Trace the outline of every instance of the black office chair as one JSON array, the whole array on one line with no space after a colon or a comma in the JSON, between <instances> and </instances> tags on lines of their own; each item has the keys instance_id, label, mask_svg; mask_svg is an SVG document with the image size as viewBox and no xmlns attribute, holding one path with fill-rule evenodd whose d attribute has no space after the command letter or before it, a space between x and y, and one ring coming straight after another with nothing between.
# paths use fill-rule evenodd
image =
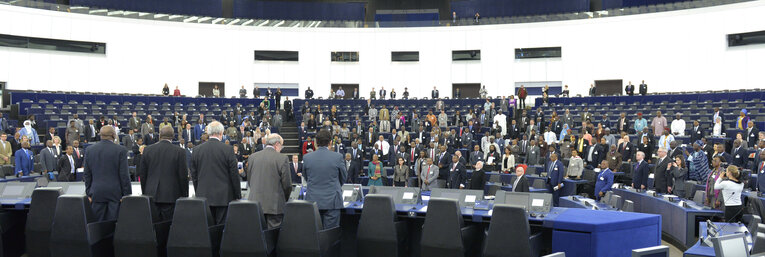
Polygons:
<instances>
[{"instance_id":1,"label":"black office chair","mask_svg":"<svg viewBox=\"0 0 765 257\"><path fill-rule=\"evenodd\" d=\"M285 204L284 217L278 239L277 248L277 253L281 256L339 256L340 252L341 231L340 226L328 229L322 229L323 227L318 208L314 203L301 200L296 200Z\"/></svg>"},{"instance_id":2,"label":"black office chair","mask_svg":"<svg viewBox=\"0 0 765 257\"><path fill-rule=\"evenodd\" d=\"M213 257L218 250L221 234L223 229L223 225L215 225L209 208L205 198L182 198L177 200L172 222L170 227L167 245L167 253L169 257Z\"/></svg>"},{"instance_id":3,"label":"black office chair","mask_svg":"<svg viewBox=\"0 0 765 257\"><path fill-rule=\"evenodd\" d=\"M541 248L542 232L531 234L527 216L524 209L503 204L494 205L492 217L486 236L483 253L484 257L526 256L538 256Z\"/></svg>"},{"instance_id":4,"label":"black office chair","mask_svg":"<svg viewBox=\"0 0 765 257\"><path fill-rule=\"evenodd\" d=\"M406 250L405 244L407 232L405 221L397 221L396 211L393 199L388 195L370 194L365 197L363 209L358 227L357 238L357 248L358 256L380 257L393 256L405 256Z\"/></svg>"},{"instance_id":5,"label":"black office chair","mask_svg":"<svg viewBox=\"0 0 765 257\"><path fill-rule=\"evenodd\" d=\"M630 200L624 200L624 201L621 208L620 209L625 212L634 212L634 202Z\"/></svg>"},{"instance_id":6,"label":"black office chair","mask_svg":"<svg viewBox=\"0 0 765 257\"><path fill-rule=\"evenodd\" d=\"M427 211L425 221L423 226L421 244L421 257L455 257L470 256L469 252L478 231L478 227L474 225L465 226L458 201L453 199L431 198L428 203Z\"/></svg>"},{"instance_id":7,"label":"black office chair","mask_svg":"<svg viewBox=\"0 0 765 257\"><path fill-rule=\"evenodd\" d=\"M756 194L753 194L747 197L750 204L752 204L752 209L757 212L751 214L758 215L762 218L765 217L765 207L760 199Z\"/></svg>"},{"instance_id":8,"label":"black office chair","mask_svg":"<svg viewBox=\"0 0 765 257\"><path fill-rule=\"evenodd\" d=\"M622 209L622 201L621 196L615 194L611 196L609 203L611 206L617 209Z\"/></svg>"},{"instance_id":9,"label":"black office chair","mask_svg":"<svg viewBox=\"0 0 765 257\"><path fill-rule=\"evenodd\" d=\"M260 205L258 202L244 201L236 201L230 203L226 219L226 223L221 240L220 253L222 257L269 256L273 255L278 234L278 228L269 229Z\"/></svg>"},{"instance_id":10,"label":"black office chair","mask_svg":"<svg viewBox=\"0 0 765 257\"><path fill-rule=\"evenodd\" d=\"M50 248L51 256L56 257L78 257L101 256L113 256L113 251L112 244L116 221L97 221L92 212L90 203L86 195L63 195L58 198L51 231L50 240Z\"/></svg>"},{"instance_id":11,"label":"black office chair","mask_svg":"<svg viewBox=\"0 0 765 257\"><path fill-rule=\"evenodd\" d=\"M166 244L171 222L170 220L160 221L159 213L150 197L146 196L125 196L122 199L115 231L114 240L115 257L143 257L166 256Z\"/></svg>"},{"instance_id":12,"label":"black office chair","mask_svg":"<svg viewBox=\"0 0 765 257\"><path fill-rule=\"evenodd\" d=\"M38 188L33 191L31 204L27 216L25 232L26 242L26 252L29 257L44 257L51 256L49 247L50 243L51 229L55 213L57 200L62 193L61 188Z\"/></svg>"}]
</instances>

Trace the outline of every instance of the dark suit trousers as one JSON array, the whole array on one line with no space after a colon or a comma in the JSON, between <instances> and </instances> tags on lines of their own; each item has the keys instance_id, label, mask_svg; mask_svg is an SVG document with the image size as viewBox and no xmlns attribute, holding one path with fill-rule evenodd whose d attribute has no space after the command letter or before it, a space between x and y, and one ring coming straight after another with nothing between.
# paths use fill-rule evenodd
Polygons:
<instances>
[{"instance_id":1,"label":"dark suit trousers","mask_svg":"<svg viewBox=\"0 0 765 257\"><path fill-rule=\"evenodd\" d=\"M554 191L554 186L548 183L547 186L548 191L552 193L553 206L556 207L560 206L559 205L559 200L561 189L560 187L557 191L555 189Z\"/></svg>"},{"instance_id":2,"label":"dark suit trousers","mask_svg":"<svg viewBox=\"0 0 765 257\"><path fill-rule=\"evenodd\" d=\"M341 213L339 209L328 209L326 210L320 210L320 213L322 221L323 227L324 229L328 229L336 227L338 227L340 223L340 215Z\"/></svg>"},{"instance_id":3,"label":"dark suit trousers","mask_svg":"<svg viewBox=\"0 0 765 257\"><path fill-rule=\"evenodd\" d=\"M174 213L175 203L155 203L156 206L159 213L160 221L172 220Z\"/></svg>"},{"instance_id":4,"label":"dark suit trousers","mask_svg":"<svg viewBox=\"0 0 765 257\"><path fill-rule=\"evenodd\" d=\"M210 206L212 217L213 215L213 220L215 221L215 225L225 224L225 221L227 213L228 206Z\"/></svg>"},{"instance_id":5,"label":"dark suit trousers","mask_svg":"<svg viewBox=\"0 0 765 257\"><path fill-rule=\"evenodd\" d=\"M119 211L120 203L119 201L114 201L110 202L92 202L91 207L94 214L98 221L116 220L118 216Z\"/></svg>"}]
</instances>

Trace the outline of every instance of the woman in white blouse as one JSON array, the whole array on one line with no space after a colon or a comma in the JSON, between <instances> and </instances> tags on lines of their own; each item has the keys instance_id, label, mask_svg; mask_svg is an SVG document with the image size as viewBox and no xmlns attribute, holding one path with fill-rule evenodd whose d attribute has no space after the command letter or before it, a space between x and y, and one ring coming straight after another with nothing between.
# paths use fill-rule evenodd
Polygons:
<instances>
[{"instance_id":1,"label":"woman in white blouse","mask_svg":"<svg viewBox=\"0 0 765 257\"><path fill-rule=\"evenodd\" d=\"M567 175L565 175L569 178L574 179L580 179L582 174L583 168L583 162L582 158L578 156L578 152L576 150L572 150L571 153L571 157L569 160L569 165L567 169L566 168Z\"/></svg>"},{"instance_id":2,"label":"woman in white blouse","mask_svg":"<svg viewBox=\"0 0 765 257\"><path fill-rule=\"evenodd\" d=\"M505 173L509 173L513 171L515 164L515 158L510 146L506 146L504 150L504 154L502 158L501 167L501 171Z\"/></svg>"},{"instance_id":3,"label":"woman in white blouse","mask_svg":"<svg viewBox=\"0 0 765 257\"><path fill-rule=\"evenodd\" d=\"M717 117L714 124L713 131L713 136L716 137L721 137L722 135L722 125L723 127L722 121L720 117Z\"/></svg>"},{"instance_id":4,"label":"woman in white blouse","mask_svg":"<svg viewBox=\"0 0 765 257\"><path fill-rule=\"evenodd\" d=\"M726 222L733 223L739 221L742 215L743 207L742 208L741 194L745 185L739 180L740 172L736 166L730 165L724 175L720 177L715 181L714 188L716 190L722 190L720 195L724 202L724 218Z\"/></svg>"}]
</instances>

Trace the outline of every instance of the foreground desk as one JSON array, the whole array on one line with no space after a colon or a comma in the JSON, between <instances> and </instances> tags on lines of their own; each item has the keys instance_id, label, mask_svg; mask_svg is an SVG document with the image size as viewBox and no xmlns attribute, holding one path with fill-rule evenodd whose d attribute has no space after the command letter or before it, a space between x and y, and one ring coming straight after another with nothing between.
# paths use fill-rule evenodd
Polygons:
<instances>
[{"instance_id":1,"label":"foreground desk","mask_svg":"<svg viewBox=\"0 0 765 257\"><path fill-rule=\"evenodd\" d=\"M658 214L662 216L662 231L678 244L684 246L683 250L692 246L696 240L696 233L698 230L698 221L705 220L716 216L723 217L723 212L719 210L705 209L701 208L691 201L685 201L692 207L688 208L681 207L675 202L671 202L659 197L653 197L643 193L639 193L624 189L613 189L614 194L621 196L625 200L631 200L634 204L634 211L643 213Z\"/></svg>"},{"instance_id":2,"label":"foreground desk","mask_svg":"<svg viewBox=\"0 0 765 257\"><path fill-rule=\"evenodd\" d=\"M661 217L657 215L581 209L554 207L549 213L542 217L529 217L529 222L533 229L542 231L549 248L554 252L565 252L567 256L629 256L632 249L661 245ZM397 204L396 208L399 218L407 221L409 232L407 240L411 256L419 256L419 245L421 229L427 209L425 204L411 205ZM356 256L355 243L357 226L363 206L362 202L355 202L348 205L340 222L343 229L343 256ZM491 212L487 210L470 209L462 207L462 214L466 221L487 228L491 218ZM482 245L483 238L478 238L476 245ZM490 209L494 204L489 204Z\"/></svg>"},{"instance_id":3,"label":"foreground desk","mask_svg":"<svg viewBox=\"0 0 765 257\"><path fill-rule=\"evenodd\" d=\"M714 257L715 253L714 248L701 244L700 240L697 240L695 244L690 248L684 252L684 257ZM741 224L717 223L716 221L715 225L723 231L719 231L720 235L727 235L735 233L742 233L743 230L747 230L745 226ZM702 238L707 235L707 226L706 222L699 222L699 237Z\"/></svg>"}]
</instances>

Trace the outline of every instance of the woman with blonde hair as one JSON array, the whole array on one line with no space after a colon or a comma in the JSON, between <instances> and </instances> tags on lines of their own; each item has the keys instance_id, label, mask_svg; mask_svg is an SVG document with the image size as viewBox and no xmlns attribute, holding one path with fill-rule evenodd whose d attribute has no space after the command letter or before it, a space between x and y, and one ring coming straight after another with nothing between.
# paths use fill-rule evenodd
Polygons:
<instances>
[{"instance_id":1,"label":"woman with blonde hair","mask_svg":"<svg viewBox=\"0 0 765 257\"><path fill-rule=\"evenodd\" d=\"M721 190L721 195L723 199L725 207L724 208L724 218L726 222L731 223L738 222L742 216L743 206L742 208L741 194L745 185L740 180L740 172L736 166L730 165L722 176L718 177L714 185L714 189Z\"/></svg>"}]
</instances>

